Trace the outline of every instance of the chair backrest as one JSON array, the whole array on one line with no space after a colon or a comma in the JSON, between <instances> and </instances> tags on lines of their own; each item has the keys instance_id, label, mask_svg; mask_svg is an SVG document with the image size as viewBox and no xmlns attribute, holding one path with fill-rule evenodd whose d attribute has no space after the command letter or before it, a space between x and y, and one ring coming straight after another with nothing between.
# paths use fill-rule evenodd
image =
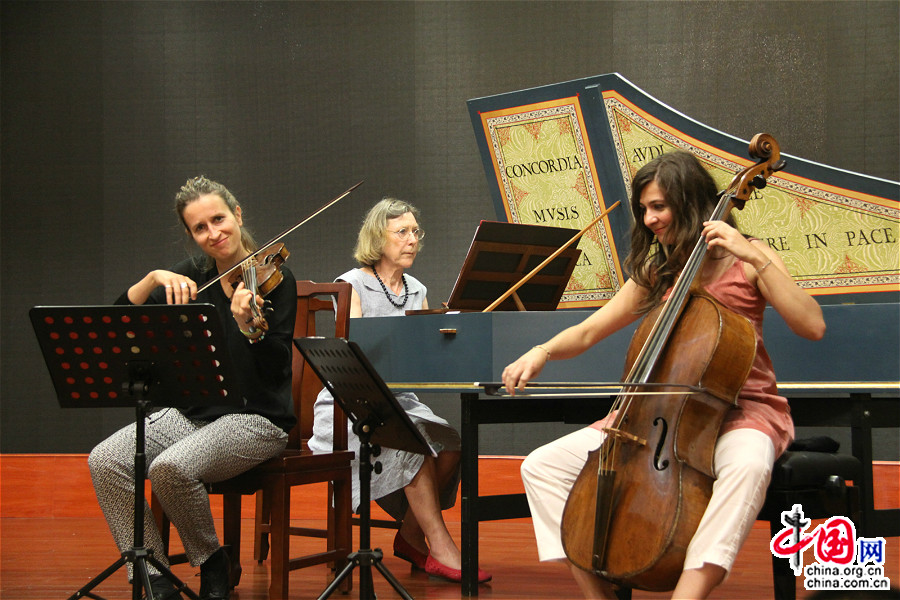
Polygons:
<instances>
[{"instance_id":1,"label":"chair backrest","mask_svg":"<svg viewBox=\"0 0 900 600\"><path fill-rule=\"evenodd\" d=\"M306 280L297 281L297 312L293 338L316 336L336 337L347 338L349 334L350 304L352 285L346 282L328 283L318 283ZM323 385L313 370L306 362L300 352L294 346L292 365L292 391L295 414L299 421L289 435L288 449L302 449L304 441L312 437L315 400ZM337 403L335 403L334 426L334 450L343 450L347 448L347 419ZM317 313L327 313L334 316L334 330L316 332Z\"/></svg>"}]
</instances>

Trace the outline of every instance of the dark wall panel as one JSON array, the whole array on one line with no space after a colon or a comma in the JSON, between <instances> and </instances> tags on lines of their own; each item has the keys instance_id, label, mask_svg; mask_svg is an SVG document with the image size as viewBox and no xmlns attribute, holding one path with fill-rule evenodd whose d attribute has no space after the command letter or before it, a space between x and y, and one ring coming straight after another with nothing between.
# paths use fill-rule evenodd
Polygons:
<instances>
[{"instance_id":1,"label":"dark wall panel","mask_svg":"<svg viewBox=\"0 0 900 600\"><path fill-rule=\"evenodd\" d=\"M373 202L390 193L418 204L430 237L412 272L427 284L433 306L447 299L478 220L495 218L465 104L467 99L616 71L683 114L745 140L763 129L775 135L785 153L892 180L900 178L898 107L898 12L893 2L357 2L3 2L0 6L0 68L2 321L0 359L0 452L84 452L133 415L128 409L59 409L26 315L31 305L107 303L150 269L168 266L185 255L185 244L170 204L182 181L201 172L224 182L236 194L258 239L268 239L356 182L366 180L359 190L287 239L296 276L325 282L354 265L350 254L360 220ZM483 451L522 453L558 433L552 427L507 427L483 443ZM437 412L458 423L458 407L454 397L429 396Z\"/></svg>"}]
</instances>

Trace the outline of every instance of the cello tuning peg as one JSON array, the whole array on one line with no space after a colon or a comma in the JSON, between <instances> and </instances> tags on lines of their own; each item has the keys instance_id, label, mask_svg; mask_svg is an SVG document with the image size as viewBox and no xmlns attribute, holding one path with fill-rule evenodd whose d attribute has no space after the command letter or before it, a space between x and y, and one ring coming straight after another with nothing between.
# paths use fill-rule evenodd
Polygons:
<instances>
[{"instance_id":1,"label":"cello tuning peg","mask_svg":"<svg viewBox=\"0 0 900 600\"><path fill-rule=\"evenodd\" d=\"M760 190L766 187L767 183L766 178L759 174L754 176L752 180L753 187Z\"/></svg>"}]
</instances>

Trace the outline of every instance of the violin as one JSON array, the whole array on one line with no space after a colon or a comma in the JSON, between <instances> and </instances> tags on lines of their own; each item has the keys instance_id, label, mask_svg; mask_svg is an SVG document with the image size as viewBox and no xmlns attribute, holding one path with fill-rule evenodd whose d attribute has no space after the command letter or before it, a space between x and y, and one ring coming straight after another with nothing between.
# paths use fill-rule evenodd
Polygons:
<instances>
[{"instance_id":1,"label":"violin","mask_svg":"<svg viewBox=\"0 0 900 600\"><path fill-rule=\"evenodd\" d=\"M635 332L626 357L626 374L622 389L613 406L614 415L608 421L604 443L590 453L568 496L561 525L563 546L569 560L578 567L622 586L654 591L673 590L683 569L686 549L710 500L714 478L713 455L719 429L728 411L734 406L755 358L755 332L749 320L724 306L702 289L699 276L706 257L706 242L701 236L665 303L648 313ZM756 134L750 144L748 153L759 161L736 175L728 188L719 194L719 202L709 220L723 220L733 208L742 208L754 189L765 187L767 177L784 166L777 143L769 134ZM648 392L650 385L669 393Z\"/></svg>"},{"instance_id":2,"label":"violin","mask_svg":"<svg viewBox=\"0 0 900 600\"><path fill-rule=\"evenodd\" d=\"M240 263L240 269L234 269L226 280L234 290L242 281L251 293L250 307L253 317L251 321L252 327L263 332L268 331L268 324L256 301L258 296L265 297L283 281L283 276L280 269L290 254L283 243L278 243L268 247L245 260ZM263 308L267 312L271 312L272 308Z\"/></svg>"},{"instance_id":3,"label":"violin","mask_svg":"<svg viewBox=\"0 0 900 600\"><path fill-rule=\"evenodd\" d=\"M347 196L364 182L360 181L297 223L265 243L257 250L241 261L224 270L197 290L200 293L224 277L234 290L240 282L244 282L246 288L253 294L250 305L253 316L251 322L253 327L264 332L268 330L268 323L259 308L256 300L258 295L264 298L283 281L283 276L279 270L290 254L283 243L276 243L322 212Z\"/></svg>"}]
</instances>

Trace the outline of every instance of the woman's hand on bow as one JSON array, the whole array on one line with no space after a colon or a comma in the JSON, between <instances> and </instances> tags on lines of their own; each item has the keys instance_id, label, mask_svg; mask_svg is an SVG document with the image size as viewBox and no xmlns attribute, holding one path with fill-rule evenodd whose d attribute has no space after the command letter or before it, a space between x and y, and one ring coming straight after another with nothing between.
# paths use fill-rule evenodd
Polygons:
<instances>
[{"instance_id":1,"label":"woman's hand on bow","mask_svg":"<svg viewBox=\"0 0 900 600\"><path fill-rule=\"evenodd\" d=\"M548 359L547 351L535 346L505 368L502 373L502 380L507 391L510 395L514 395L516 390L524 390L526 384L531 380L538 376L546 363Z\"/></svg>"}]
</instances>

